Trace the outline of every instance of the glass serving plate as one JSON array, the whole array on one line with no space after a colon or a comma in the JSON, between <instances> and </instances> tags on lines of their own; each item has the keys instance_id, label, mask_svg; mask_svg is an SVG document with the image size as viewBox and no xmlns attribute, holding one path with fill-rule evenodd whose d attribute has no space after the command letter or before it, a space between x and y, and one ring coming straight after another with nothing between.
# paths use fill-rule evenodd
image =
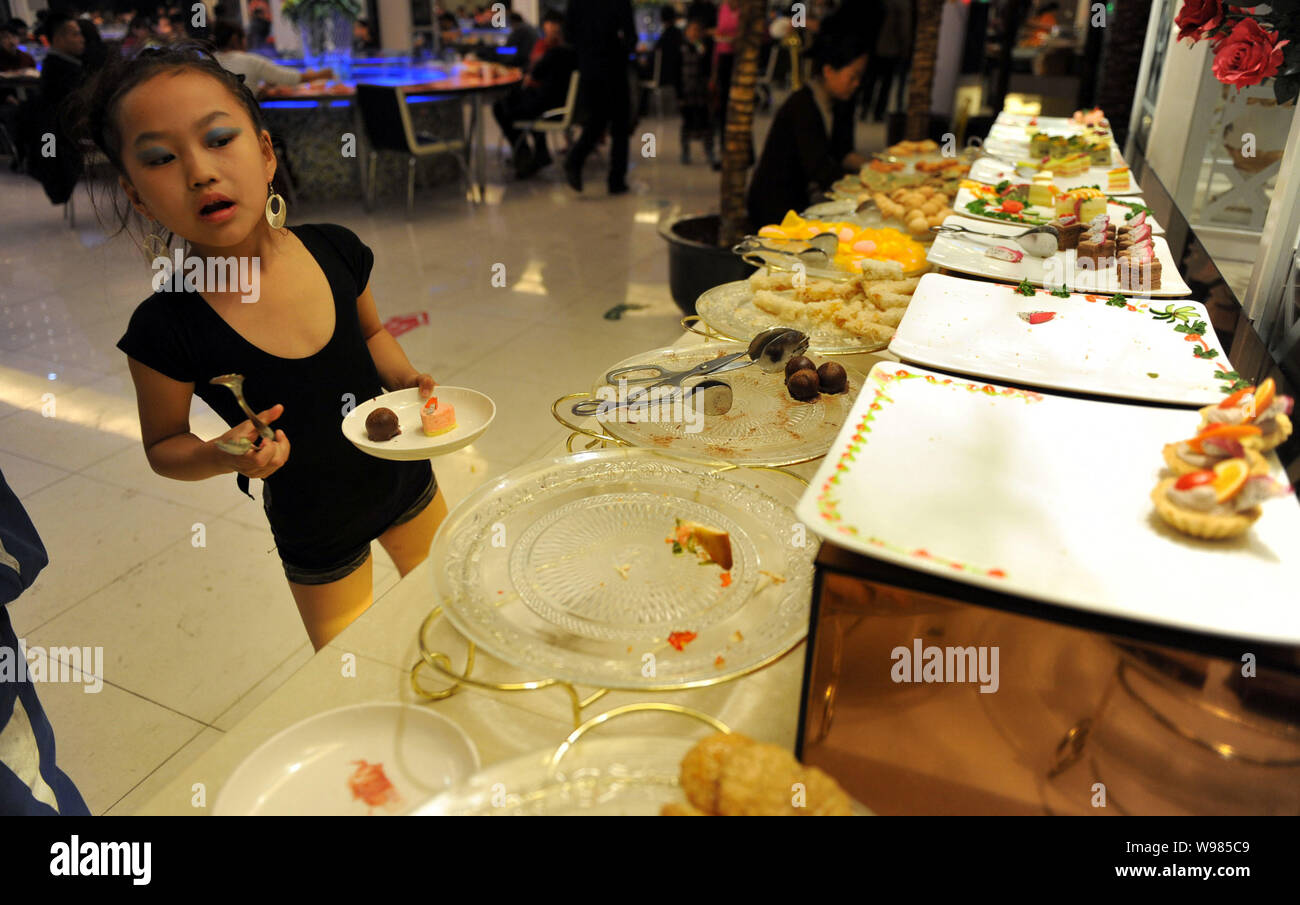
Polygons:
<instances>
[{"instance_id":1,"label":"glass serving plate","mask_svg":"<svg viewBox=\"0 0 1300 905\"><path fill-rule=\"evenodd\" d=\"M417 810L413 816L658 816L663 805L688 801L679 781L681 762L698 740L659 736L624 736L583 741L572 748L556 770L551 768L553 749L529 754L486 768L455 788L445 791ZM872 812L859 802L852 801L853 816L872 816Z\"/></svg>"},{"instance_id":2,"label":"glass serving plate","mask_svg":"<svg viewBox=\"0 0 1300 905\"><path fill-rule=\"evenodd\" d=\"M773 326L794 326L809 335L808 355L845 355L878 351L887 347L890 341L872 342L831 324L786 323L754 305L754 294L748 282L741 280L722 284L703 293L697 301L696 310L702 321L711 329L725 339L747 343L757 334Z\"/></svg>"},{"instance_id":3,"label":"glass serving plate","mask_svg":"<svg viewBox=\"0 0 1300 905\"><path fill-rule=\"evenodd\" d=\"M550 769L554 748L532 753L487 768L455 788L442 793L416 812L417 816L657 816L664 804L687 801L679 780L681 761L697 741L693 739L649 736L626 736L584 741L569 752L557 770Z\"/></svg>"},{"instance_id":4,"label":"glass serving plate","mask_svg":"<svg viewBox=\"0 0 1300 905\"><path fill-rule=\"evenodd\" d=\"M792 514L803 485L787 473L681 459L658 450L616 449L580 453L529 463L476 490L449 515L435 537L435 591L448 619L467 638L504 662L547 678L610 689L673 689L710 685L749 673L782 655L805 638L808 622L816 542ZM720 566L700 563L689 553L674 555L668 541L678 517L729 533L733 557L729 584L724 587ZM667 639L676 632L696 633L679 651Z\"/></svg>"},{"instance_id":5,"label":"glass serving plate","mask_svg":"<svg viewBox=\"0 0 1300 905\"><path fill-rule=\"evenodd\" d=\"M745 465L781 466L810 461L824 455L840 431L866 376L856 369L846 368L849 384L847 391L836 395L823 394L811 403L794 400L784 386L784 371L764 372L756 365L715 375L730 385L733 392L732 408L724 415L704 415L691 409L664 404L641 412L617 410L599 422L606 433L634 446L665 449L680 455L713 459ZM684 370L739 349L734 345L712 344L683 349L664 348L631 356L609 370L654 363L669 371ZM592 390L596 394L611 385L601 380ZM629 393L638 385L628 384Z\"/></svg>"}]
</instances>

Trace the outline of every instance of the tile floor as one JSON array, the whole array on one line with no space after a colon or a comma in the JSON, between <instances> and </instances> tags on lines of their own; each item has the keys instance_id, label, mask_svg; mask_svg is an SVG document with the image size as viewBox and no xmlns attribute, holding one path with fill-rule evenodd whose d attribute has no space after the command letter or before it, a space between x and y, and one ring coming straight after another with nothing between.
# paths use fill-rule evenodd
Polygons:
<instances>
[{"instance_id":1,"label":"tile floor","mask_svg":"<svg viewBox=\"0 0 1300 905\"><path fill-rule=\"evenodd\" d=\"M149 293L150 271L124 236L105 237L83 188L78 196L78 227L72 230L32 179L0 170L0 470L22 500L48 548L51 564L10 610L15 629L30 647L85 645L103 648L102 674L102 692L87 695L84 683L44 683L37 688L57 733L59 765L75 780L94 814L127 813L146 788L165 783L310 659L312 653L275 554L260 505L239 494L231 477L191 484L155 476L144 458L127 360L114 346L135 306ZM446 384L472 386L490 394L498 405L497 425L473 446L436 462L441 486L452 506L482 482L551 449L564 434L548 412L554 398L589 386L594 375L627 356L675 341L680 316L667 290L667 254L656 224L670 209L716 211L718 178L705 164L680 165L676 121L651 119L641 125L657 134L659 157L633 159L632 194L606 198L601 156L589 163L586 194L579 199L564 186L557 166L528 183L505 182L493 156L489 204L471 209L450 185L424 191L408 221L402 203L366 214L357 198L301 204L290 211L290 222L334 222L348 226L376 252L371 284L383 317L429 310L433 322L399 338L413 363ZM399 579L386 554L374 545L377 600ZM200 436L214 436L225 427L197 398L191 424ZM860 149L883 146L883 127L861 126ZM614 321L601 316L620 302L643 306ZM494 264L505 265L506 288L492 286ZM194 541L201 522L205 544Z\"/></svg>"}]
</instances>

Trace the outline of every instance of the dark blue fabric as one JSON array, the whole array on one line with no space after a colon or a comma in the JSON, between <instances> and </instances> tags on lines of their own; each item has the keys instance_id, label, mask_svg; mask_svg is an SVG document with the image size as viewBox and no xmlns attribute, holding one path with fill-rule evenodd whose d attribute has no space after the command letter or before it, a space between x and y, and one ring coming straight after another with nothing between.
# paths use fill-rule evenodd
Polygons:
<instances>
[{"instance_id":1,"label":"dark blue fabric","mask_svg":"<svg viewBox=\"0 0 1300 905\"><path fill-rule=\"evenodd\" d=\"M20 682L16 675L10 680L0 681L0 736L4 733L13 715L16 703L20 701L30 723L39 756L39 773L54 793L58 803L58 811L37 799L9 766L0 761L0 816L41 815L90 816L90 811L72 781L56 766L54 733L36 694L35 686L24 674ZM38 574L48 563L48 556L32 522L0 471L0 543L7 554L18 561L17 571L6 556L0 553L0 655L13 665L24 657L5 606L33 583Z\"/></svg>"}]
</instances>

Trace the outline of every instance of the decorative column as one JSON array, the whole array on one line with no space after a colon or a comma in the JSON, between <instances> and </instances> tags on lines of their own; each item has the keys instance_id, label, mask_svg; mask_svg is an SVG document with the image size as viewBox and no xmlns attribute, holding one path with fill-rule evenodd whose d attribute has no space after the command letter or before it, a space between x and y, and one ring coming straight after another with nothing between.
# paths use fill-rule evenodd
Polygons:
<instances>
[{"instance_id":1,"label":"decorative column","mask_svg":"<svg viewBox=\"0 0 1300 905\"><path fill-rule=\"evenodd\" d=\"M386 52L395 52L410 51L413 45L412 38L413 22L409 0L377 0L377 12L380 29L379 37L382 49Z\"/></svg>"},{"instance_id":2,"label":"decorative column","mask_svg":"<svg viewBox=\"0 0 1300 905\"><path fill-rule=\"evenodd\" d=\"M270 0L271 16L272 25L271 34L274 38L276 53L283 56L291 56L301 52L301 40L297 25L282 14L282 0Z\"/></svg>"}]
</instances>

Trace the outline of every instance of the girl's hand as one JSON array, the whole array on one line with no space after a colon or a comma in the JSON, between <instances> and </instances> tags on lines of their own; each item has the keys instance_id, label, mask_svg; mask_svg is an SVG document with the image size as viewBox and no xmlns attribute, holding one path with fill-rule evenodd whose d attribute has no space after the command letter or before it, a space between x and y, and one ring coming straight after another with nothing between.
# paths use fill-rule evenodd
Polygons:
<instances>
[{"instance_id":1,"label":"girl's hand","mask_svg":"<svg viewBox=\"0 0 1300 905\"><path fill-rule=\"evenodd\" d=\"M426 399L433 394L433 391L437 384L431 374L423 373L413 376L404 388L418 387L420 400Z\"/></svg>"},{"instance_id":2,"label":"girl's hand","mask_svg":"<svg viewBox=\"0 0 1300 905\"><path fill-rule=\"evenodd\" d=\"M217 453L237 472L250 478L267 478L284 465L290 455L290 444L282 430L277 430L274 440L263 440L250 420L246 420L216 439L232 442L247 439L258 445L242 455L232 455L217 448ZM268 424L282 415L284 406L278 404L258 414L259 419Z\"/></svg>"}]
</instances>

